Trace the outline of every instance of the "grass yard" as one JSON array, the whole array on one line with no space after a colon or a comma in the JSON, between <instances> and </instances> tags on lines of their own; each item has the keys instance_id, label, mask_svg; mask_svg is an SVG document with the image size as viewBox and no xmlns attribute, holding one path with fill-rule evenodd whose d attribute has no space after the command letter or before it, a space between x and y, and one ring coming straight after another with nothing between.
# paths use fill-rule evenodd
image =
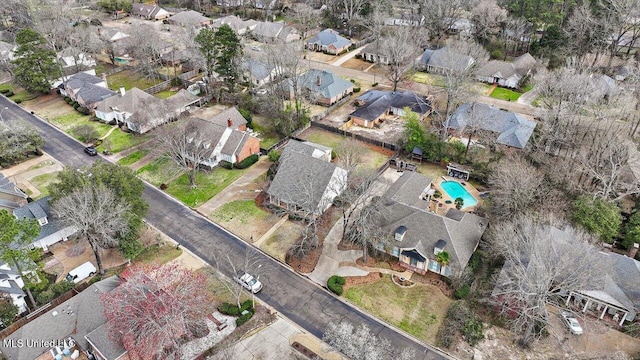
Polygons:
<instances>
[{"instance_id":1,"label":"grass yard","mask_svg":"<svg viewBox=\"0 0 640 360\"><path fill-rule=\"evenodd\" d=\"M0 84L0 91L10 91L15 94L9 98L15 102L19 103L35 99L37 95L29 93L28 91L24 90L20 87L11 83Z\"/></svg>"},{"instance_id":2,"label":"grass yard","mask_svg":"<svg viewBox=\"0 0 640 360\"><path fill-rule=\"evenodd\" d=\"M127 90L136 87L142 90L146 89L162 81L156 79L152 80L146 78L143 74L137 73L131 70L125 70L109 76L108 75L107 82L111 90L118 91L119 87L123 87Z\"/></svg>"},{"instance_id":3,"label":"grass yard","mask_svg":"<svg viewBox=\"0 0 640 360\"><path fill-rule=\"evenodd\" d=\"M138 134L133 133L129 133L116 129L107 137L109 143L111 148L110 151L116 153L130 148L145 142L151 139L150 135ZM104 148L101 146L97 149L101 151Z\"/></svg>"},{"instance_id":4,"label":"grass yard","mask_svg":"<svg viewBox=\"0 0 640 360\"><path fill-rule=\"evenodd\" d=\"M509 101L517 101L517 100L522 94L518 92L508 89L497 87L491 92L490 97L493 98Z\"/></svg>"},{"instance_id":5,"label":"grass yard","mask_svg":"<svg viewBox=\"0 0 640 360\"><path fill-rule=\"evenodd\" d=\"M445 87L445 85L444 78L441 76L430 74L423 72L417 72L412 76L412 80L416 82L434 86L441 87Z\"/></svg>"},{"instance_id":6,"label":"grass yard","mask_svg":"<svg viewBox=\"0 0 640 360\"><path fill-rule=\"evenodd\" d=\"M278 218L267 211L257 206L254 199L247 199L245 200L234 200L223 205L212 212L208 217L233 233L246 240L250 240L252 236L255 241L277 222Z\"/></svg>"},{"instance_id":7,"label":"grass yard","mask_svg":"<svg viewBox=\"0 0 640 360\"><path fill-rule=\"evenodd\" d=\"M389 275L383 275L382 279L374 283L353 286L344 293L344 297L353 304L421 339L431 344L435 343L438 330L452 301L434 286L417 283L413 288L401 288L392 282Z\"/></svg>"},{"instance_id":8,"label":"grass yard","mask_svg":"<svg viewBox=\"0 0 640 360\"><path fill-rule=\"evenodd\" d=\"M435 179L441 176L446 176L446 168L438 165L426 162L418 163L420 162L411 161L409 158L404 160L414 163L418 166L418 172L431 178Z\"/></svg>"},{"instance_id":9,"label":"grass yard","mask_svg":"<svg viewBox=\"0 0 640 360\"><path fill-rule=\"evenodd\" d=\"M300 236L303 229L302 225L290 221L286 221L278 228L274 232L260 247L260 248L283 263L285 260L285 256L287 252Z\"/></svg>"},{"instance_id":10,"label":"grass yard","mask_svg":"<svg viewBox=\"0 0 640 360\"><path fill-rule=\"evenodd\" d=\"M153 245L142 251L135 259L135 262L139 262L148 264L153 263L163 265L161 264L165 264L181 255L183 250L181 248L177 249L169 243L161 243L163 246Z\"/></svg>"},{"instance_id":11,"label":"grass yard","mask_svg":"<svg viewBox=\"0 0 640 360\"><path fill-rule=\"evenodd\" d=\"M260 134L259 136L260 142L260 147L267 149L272 146L276 144L281 138L275 131L275 130L264 124L262 119L258 116L254 116L252 122L254 130Z\"/></svg>"},{"instance_id":12,"label":"grass yard","mask_svg":"<svg viewBox=\"0 0 640 360\"><path fill-rule=\"evenodd\" d=\"M177 91L165 90L155 94L156 97L163 99L165 99L174 95L178 92Z\"/></svg>"},{"instance_id":13,"label":"grass yard","mask_svg":"<svg viewBox=\"0 0 640 360\"><path fill-rule=\"evenodd\" d=\"M347 139L340 135L326 131L316 128L311 127L303 132L300 136L302 139L306 140L335 149L338 145L338 144L343 141Z\"/></svg>"},{"instance_id":14,"label":"grass yard","mask_svg":"<svg viewBox=\"0 0 640 360\"><path fill-rule=\"evenodd\" d=\"M217 167L210 171L201 171L196 174L196 181L197 187L193 188L190 184L187 174L183 174L169 183L166 191L187 205L192 207L196 207L203 204L217 194L242 175L246 170L235 169L231 170Z\"/></svg>"},{"instance_id":15,"label":"grass yard","mask_svg":"<svg viewBox=\"0 0 640 360\"><path fill-rule=\"evenodd\" d=\"M58 172L49 173L43 174L36 176L28 181L40 191L40 195L34 199L39 199L45 197L49 195L49 191L48 186L56 180Z\"/></svg>"},{"instance_id":16,"label":"grass yard","mask_svg":"<svg viewBox=\"0 0 640 360\"><path fill-rule=\"evenodd\" d=\"M69 107L69 111L67 113L53 117L51 120L52 123L67 133L71 134L75 139L81 140L81 138L75 135L73 132L76 127L83 125L88 125L93 127L97 132L100 137L104 136L112 127L112 126L96 121L90 121L90 116L81 114L74 110L73 108Z\"/></svg>"},{"instance_id":17,"label":"grass yard","mask_svg":"<svg viewBox=\"0 0 640 360\"><path fill-rule=\"evenodd\" d=\"M161 183L166 183L183 172L173 163L173 162L165 157L161 157L146 165L139 169L137 172L140 177L145 180L158 187Z\"/></svg>"},{"instance_id":18,"label":"grass yard","mask_svg":"<svg viewBox=\"0 0 640 360\"><path fill-rule=\"evenodd\" d=\"M144 157L148 152L148 150L136 150L130 154L118 160L118 164L125 166L128 166L138 161Z\"/></svg>"}]
</instances>

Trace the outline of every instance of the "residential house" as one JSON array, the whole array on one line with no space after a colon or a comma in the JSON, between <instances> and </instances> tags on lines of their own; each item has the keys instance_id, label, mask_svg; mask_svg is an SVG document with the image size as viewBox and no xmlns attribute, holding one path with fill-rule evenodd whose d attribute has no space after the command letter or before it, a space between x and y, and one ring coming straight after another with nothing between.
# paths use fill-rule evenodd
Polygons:
<instances>
[{"instance_id":1,"label":"residential house","mask_svg":"<svg viewBox=\"0 0 640 360\"><path fill-rule=\"evenodd\" d=\"M432 109L431 103L427 98L408 91L388 91L370 90L365 93L356 99L356 105L359 107L349 115L349 119L353 124L367 128L371 128L383 121L386 116L390 115L395 117L405 115L405 107L418 114L423 118L431 113Z\"/></svg>"},{"instance_id":2,"label":"residential house","mask_svg":"<svg viewBox=\"0 0 640 360\"><path fill-rule=\"evenodd\" d=\"M171 119L176 119L182 114L189 111L193 106L201 106L201 98L194 95L185 89L181 89L175 94L163 100L165 108L170 112L169 117Z\"/></svg>"},{"instance_id":3,"label":"residential house","mask_svg":"<svg viewBox=\"0 0 640 360\"><path fill-rule=\"evenodd\" d=\"M84 70L94 68L96 67L96 61L89 55L82 52L77 49L71 48L67 48L57 53L58 60L65 74L72 74Z\"/></svg>"},{"instance_id":4,"label":"residential house","mask_svg":"<svg viewBox=\"0 0 640 360\"><path fill-rule=\"evenodd\" d=\"M425 21L425 17L423 15L417 14L404 13L399 16L397 16L385 19L385 25L392 26L409 26L418 27L423 25Z\"/></svg>"},{"instance_id":5,"label":"residential house","mask_svg":"<svg viewBox=\"0 0 640 360\"><path fill-rule=\"evenodd\" d=\"M76 73L70 77L59 86L60 93L64 96L67 96L89 110L93 110L95 104L105 99L116 95L116 93L107 87L106 78L100 78L90 74L84 73Z\"/></svg>"},{"instance_id":6,"label":"residential house","mask_svg":"<svg viewBox=\"0 0 640 360\"><path fill-rule=\"evenodd\" d=\"M107 40L112 42L116 42L118 41L129 37L129 35L123 32L118 29L113 28L99 27L98 29L98 33L100 37Z\"/></svg>"},{"instance_id":7,"label":"residential house","mask_svg":"<svg viewBox=\"0 0 640 360\"><path fill-rule=\"evenodd\" d=\"M332 204L335 198L341 194L346 188L347 171L331 163L331 149L321 145L309 142L302 142L291 139L285 147L279 160L278 170L267 191L268 199L270 204L304 216L316 217L322 215Z\"/></svg>"},{"instance_id":8,"label":"residential house","mask_svg":"<svg viewBox=\"0 0 640 360\"><path fill-rule=\"evenodd\" d=\"M519 87L521 81L525 76L529 75L536 65L536 61L528 52L516 58L513 62L509 62L494 60L488 62L477 70L476 75L478 80L486 83L497 84L502 87L515 88Z\"/></svg>"},{"instance_id":9,"label":"residential house","mask_svg":"<svg viewBox=\"0 0 640 360\"><path fill-rule=\"evenodd\" d=\"M235 33L239 35L243 35L248 33L253 30L257 27L258 23L257 21L251 19L247 20L243 20L235 15L232 15L217 19L212 23L211 28L218 30L222 25L227 25L233 29Z\"/></svg>"},{"instance_id":10,"label":"residential house","mask_svg":"<svg viewBox=\"0 0 640 360\"><path fill-rule=\"evenodd\" d=\"M313 51L321 51L330 54L336 55L348 50L351 45L351 41L339 35L339 33L332 29L325 29L308 40L305 45L306 48Z\"/></svg>"},{"instance_id":11,"label":"residential house","mask_svg":"<svg viewBox=\"0 0 640 360\"><path fill-rule=\"evenodd\" d=\"M381 47L383 43L379 40L373 42L366 45L361 51L362 56L364 60L374 63L381 63L387 65L390 60L388 55L384 53Z\"/></svg>"},{"instance_id":12,"label":"residential house","mask_svg":"<svg viewBox=\"0 0 640 360\"><path fill-rule=\"evenodd\" d=\"M178 66L188 61L193 55L187 50L175 50L175 49L161 55L161 61L163 65L168 66Z\"/></svg>"},{"instance_id":13,"label":"residential house","mask_svg":"<svg viewBox=\"0 0 640 360\"><path fill-rule=\"evenodd\" d=\"M131 9L130 14L134 16L140 17L149 20L163 20L168 18L171 14L166 10L156 4L151 4L133 3Z\"/></svg>"},{"instance_id":14,"label":"residential house","mask_svg":"<svg viewBox=\"0 0 640 360\"><path fill-rule=\"evenodd\" d=\"M5 210L11 212L15 209L20 207L26 205L28 197L21 189L2 174L0 172L0 211Z\"/></svg>"},{"instance_id":15,"label":"residential house","mask_svg":"<svg viewBox=\"0 0 640 360\"><path fill-rule=\"evenodd\" d=\"M428 49L424 51L418 62L417 66L418 68L430 73L442 74L448 71L462 71L470 67L475 63L475 59L470 56L457 53L453 50L446 46L436 50Z\"/></svg>"},{"instance_id":16,"label":"residential house","mask_svg":"<svg viewBox=\"0 0 640 360\"><path fill-rule=\"evenodd\" d=\"M63 353L67 348L70 358L78 358L81 352L90 358L96 358L102 360L129 360L125 350L121 343L115 342L106 333L103 327L107 322L103 314L103 304L101 300L101 296L114 290L120 283L120 279L115 275L93 284L83 291L54 308L34 319L6 337L0 346L3 355L9 360L55 359L55 355ZM31 340L32 346L16 346L19 340ZM56 346L55 341L59 341L60 346ZM95 332L99 327L104 330Z\"/></svg>"},{"instance_id":17,"label":"residential house","mask_svg":"<svg viewBox=\"0 0 640 360\"><path fill-rule=\"evenodd\" d=\"M314 69L310 69L305 73L299 76L297 80L298 89L305 91L311 101L321 105L330 106L353 93L354 84L328 71ZM290 98L294 98L293 87L290 80L285 80L282 86L284 91L289 93Z\"/></svg>"},{"instance_id":18,"label":"residential house","mask_svg":"<svg viewBox=\"0 0 640 360\"><path fill-rule=\"evenodd\" d=\"M265 9L272 10L276 6L277 0L263 0L265 1L259 0L216 0L216 4L219 6L230 7L252 7L258 9Z\"/></svg>"},{"instance_id":19,"label":"residential house","mask_svg":"<svg viewBox=\"0 0 640 360\"><path fill-rule=\"evenodd\" d=\"M199 139L207 139L207 141L196 145L210 149L206 160L200 162L200 165L212 168L218 165L220 161L226 161L232 164L238 163L250 156L260 152L260 143L258 139L247 132L239 129L242 128L246 129L246 119L243 125L235 125L233 119L238 118L232 109L211 119L190 118L190 125L193 132L197 134ZM226 124L220 125L221 119L225 119Z\"/></svg>"},{"instance_id":20,"label":"residential house","mask_svg":"<svg viewBox=\"0 0 640 360\"><path fill-rule=\"evenodd\" d=\"M242 131L246 131L248 122L235 106L226 109L220 113L210 118L205 120L209 122L217 125L227 127L230 123L232 129Z\"/></svg>"},{"instance_id":21,"label":"residential house","mask_svg":"<svg viewBox=\"0 0 640 360\"><path fill-rule=\"evenodd\" d=\"M449 19L447 19L450 24L448 27L447 32L450 34L457 35L462 38L471 38L473 34L473 27L471 23L468 19L464 18L457 19L452 22L450 17Z\"/></svg>"},{"instance_id":22,"label":"residential house","mask_svg":"<svg viewBox=\"0 0 640 360\"><path fill-rule=\"evenodd\" d=\"M5 262L0 262L0 294L9 297L14 305L18 308L18 312L22 313L28 310L26 302L26 294L23 290L24 285L23 274L19 272L16 268L11 266Z\"/></svg>"},{"instance_id":23,"label":"residential house","mask_svg":"<svg viewBox=\"0 0 640 360\"><path fill-rule=\"evenodd\" d=\"M74 228L66 225L63 221L53 214L50 207L50 202L51 198L48 196L26 204L19 208L13 209L13 215L18 219L32 219L37 220L40 230L38 235L29 247L33 249L37 247L47 251L48 247L58 242L67 240L77 232Z\"/></svg>"},{"instance_id":24,"label":"residential house","mask_svg":"<svg viewBox=\"0 0 640 360\"><path fill-rule=\"evenodd\" d=\"M294 28L286 25L282 22L258 22L257 24L251 33L253 38L258 41L265 43L272 43L277 41L290 42L301 39L299 32Z\"/></svg>"},{"instance_id":25,"label":"residential house","mask_svg":"<svg viewBox=\"0 0 640 360\"><path fill-rule=\"evenodd\" d=\"M388 236L377 241L376 248L398 258L401 266L423 275L429 271L448 277L456 276L462 273L476 249L488 223L486 219L470 213L450 208L444 216L430 211L430 195L436 191L431 187L432 179L416 172L405 171L379 200L385 215L376 220L378 225ZM437 261L437 254L446 251L449 255L449 262L445 264Z\"/></svg>"},{"instance_id":26,"label":"residential house","mask_svg":"<svg viewBox=\"0 0 640 360\"><path fill-rule=\"evenodd\" d=\"M241 60L239 68L242 72L242 77L243 81L248 82L252 84L257 87L262 86L270 82L274 79L277 74L277 69L270 65L264 63L258 60L252 59Z\"/></svg>"},{"instance_id":27,"label":"residential house","mask_svg":"<svg viewBox=\"0 0 640 360\"><path fill-rule=\"evenodd\" d=\"M176 14L172 16L167 19L170 24L186 27L202 28L212 24L212 20L204 16L199 12L192 10L186 10Z\"/></svg>"},{"instance_id":28,"label":"residential house","mask_svg":"<svg viewBox=\"0 0 640 360\"><path fill-rule=\"evenodd\" d=\"M170 120L169 114L162 100L137 88L133 88L128 91L121 87L120 93L116 95L99 102L95 106L95 114L97 118L108 123L116 123L121 125L125 125L131 131L139 133L145 133L154 128Z\"/></svg>"},{"instance_id":29,"label":"residential house","mask_svg":"<svg viewBox=\"0 0 640 360\"><path fill-rule=\"evenodd\" d=\"M447 124L448 129L460 131L465 131L467 126L471 127L476 130L485 131L498 135L495 141L499 144L518 149L524 149L528 142L537 124L535 121L527 119L518 114L499 109L482 103L471 102L460 105L452 115Z\"/></svg>"}]
</instances>

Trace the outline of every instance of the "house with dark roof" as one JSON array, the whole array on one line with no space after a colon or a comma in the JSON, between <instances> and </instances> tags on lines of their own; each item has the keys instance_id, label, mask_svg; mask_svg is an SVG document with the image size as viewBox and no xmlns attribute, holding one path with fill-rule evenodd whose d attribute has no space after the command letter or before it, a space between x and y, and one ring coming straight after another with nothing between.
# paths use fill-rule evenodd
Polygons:
<instances>
[{"instance_id":1,"label":"house with dark roof","mask_svg":"<svg viewBox=\"0 0 640 360\"><path fill-rule=\"evenodd\" d=\"M418 114L423 118L431 113L432 109L431 102L425 97L421 96L409 91L390 91L370 90L365 93L356 99L356 103L357 109L349 115L349 120L355 124L362 127L371 128L383 121L386 116L403 116L406 108Z\"/></svg>"},{"instance_id":2,"label":"house with dark roof","mask_svg":"<svg viewBox=\"0 0 640 360\"><path fill-rule=\"evenodd\" d=\"M518 149L524 149L528 142L536 126L536 122L528 119L518 114L500 109L481 103L469 102L459 106L451 116L447 123L447 130L464 131L468 126L478 130L486 131L498 135L495 141L499 144Z\"/></svg>"},{"instance_id":3,"label":"house with dark roof","mask_svg":"<svg viewBox=\"0 0 640 360\"><path fill-rule=\"evenodd\" d=\"M235 33L239 35L243 35L248 33L256 28L258 24L258 22L252 19L244 20L235 15L231 15L221 18L219 18L213 21L211 26L213 29L217 29L224 25L227 25L233 29Z\"/></svg>"},{"instance_id":4,"label":"house with dark roof","mask_svg":"<svg viewBox=\"0 0 640 360\"><path fill-rule=\"evenodd\" d=\"M23 274L20 273L16 268L11 266L5 262L0 262L0 294L11 299L12 303L18 308L18 312L22 313L28 310L26 303L26 294L22 289L24 286Z\"/></svg>"},{"instance_id":5,"label":"house with dark roof","mask_svg":"<svg viewBox=\"0 0 640 360\"><path fill-rule=\"evenodd\" d=\"M258 22L251 32L251 36L256 40L265 43L272 43L278 41L289 42L301 39L300 35L296 29L287 25L282 22L272 22L264 21L262 22Z\"/></svg>"},{"instance_id":6,"label":"house with dark roof","mask_svg":"<svg viewBox=\"0 0 640 360\"><path fill-rule=\"evenodd\" d=\"M471 56L457 53L449 47L446 46L437 50L428 49L424 51L417 64L417 68L430 73L442 74L448 71L462 71L470 67L476 62Z\"/></svg>"},{"instance_id":7,"label":"house with dark roof","mask_svg":"<svg viewBox=\"0 0 640 360\"><path fill-rule=\"evenodd\" d=\"M336 75L329 71L315 69L311 69L298 77L297 82L298 88L305 92L311 102L326 106L330 106L353 93L354 84ZM283 90L288 93L290 98L294 97L293 87L290 80L285 80L282 84Z\"/></svg>"},{"instance_id":8,"label":"house with dark roof","mask_svg":"<svg viewBox=\"0 0 640 360\"><path fill-rule=\"evenodd\" d=\"M479 81L492 84L497 84L502 87L515 88L519 87L521 81L525 76L529 75L536 65L536 61L528 52L516 58L513 62L509 62L494 60L488 62L476 71L476 76Z\"/></svg>"},{"instance_id":9,"label":"house with dark roof","mask_svg":"<svg viewBox=\"0 0 640 360\"><path fill-rule=\"evenodd\" d=\"M50 202L51 198L48 196L32 202L13 210L13 215L18 219L36 219L40 227L40 231L38 235L30 246L33 248L37 247L47 251L49 246L58 242L67 240L77 232L73 227L65 225L63 221L53 214L50 207Z\"/></svg>"},{"instance_id":10,"label":"house with dark roof","mask_svg":"<svg viewBox=\"0 0 640 360\"><path fill-rule=\"evenodd\" d=\"M171 14L166 10L156 4L152 4L132 3L130 14L134 16L140 17L149 20L163 20L168 18Z\"/></svg>"},{"instance_id":11,"label":"house with dark roof","mask_svg":"<svg viewBox=\"0 0 640 360\"><path fill-rule=\"evenodd\" d=\"M285 147L279 160L279 164L276 174L267 191L267 199L270 204L301 215L316 217L325 212L332 204L334 199L345 190L347 183L347 171L331 163L331 149L321 145L309 142L303 142L291 139Z\"/></svg>"},{"instance_id":12,"label":"house with dark roof","mask_svg":"<svg viewBox=\"0 0 640 360\"><path fill-rule=\"evenodd\" d=\"M30 360L47 358L54 359L56 355L65 353L65 348L71 358L78 358L80 351L91 358L96 358L106 360L127 359L126 352L121 343L113 342L109 336L102 337L98 340L94 331L106 324L106 319L103 314L103 304L101 300L101 296L114 290L121 282L117 276L113 276L92 284L88 288L59 305L34 319L6 337L0 345L0 349L7 360ZM18 341L26 339L32 340L32 346L18 346Z\"/></svg>"},{"instance_id":13,"label":"house with dark roof","mask_svg":"<svg viewBox=\"0 0 640 360\"><path fill-rule=\"evenodd\" d=\"M27 200L28 196L15 184L12 182L1 173L0 174L0 210L6 210L11 212L15 209L27 204Z\"/></svg>"},{"instance_id":14,"label":"house with dark roof","mask_svg":"<svg viewBox=\"0 0 640 360\"><path fill-rule=\"evenodd\" d=\"M382 49L382 41L377 40L368 44L361 50L361 54L364 60L369 62L376 63L389 64L389 57Z\"/></svg>"},{"instance_id":15,"label":"house with dark roof","mask_svg":"<svg viewBox=\"0 0 640 360\"><path fill-rule=\"evenodd\" d=\"M211 119L192 118L188 119L187 125L190 132L194 133L194 139L198 139L198 143L193 145L204 149L202 159L200 165L212 168L218 165L222 160L233 164L240 162L250 156L260 152L260 141L246 131L239 130L240 127L246 129L246 119L244 123L237 121L241 124L234 124L234 119L240 118L244 119L233 107L232 110L226 111Z\"/></svg>"},{"instance_id":16,"label":"house with dark roof","mask_svg":"<svg viewBox=\"0 0 640 360\"><path fill-rule=\"evenodd\" d=\"M325 29L308 40L305 44L306 48L313 51L319 51L335 55L339 54L348 49L352 45L351 41L339 35L339 33L332 29Z\"/></svg>"},{"instance_id":17,"label":"house with dark roof","mask_svg":"<svg viewBox=\"0 0 640 360\"><path fill-rule=\"evenodd\" d=\"M405 171L379 200L382 207L376 223L385 235L379 239L375 248L398 258L401 266L424 275L428 271L448 277L459 275L465 268L476 249L488 223L486 219L473 214L451 208L444 216L430 211L431 195L435 192L431 185L432 179L413 171ZM449 255L449 262L445 264L438 261L437 255L446 251Z\"/></svg>"},{"instance_id":18,"label":"house with dark roof","mask_svg":"<svg viewBox=\"0 0 640 360\"><path fill-rule=\"evenodd\" d=\"M199 12L192 10L186 10L176 14L172 16L167 19L169 24L178 25L178 26L199 28L207 26L212 24L212 20L206 17Z\"/></svg>"},{"instance_id":19,"label":"house with dark roof","mask_svg":"<svg viewBox=\"0 0 640 360\"><path fill-rule=\"evenodd\" d=\"M109 97L116 95L116 93L107 87L106 78L100 78L93 75L81 72L71 76L59 86L60 92L63 96L67 96L89 110L93 110L95 104Z\"/></svg>"},{"instance_id":20,"label":"house with dark roof","mask_svg":"<svg viewBox=\"0 0 640 360\"><path fill-rule=\"evenodd\" d=\"M243 81L248 82L252 84L257 87L264 85L270 82L274 79L277 74L277 70L275 67L265 63L259 60L248 58L241 61L239 67L242 72L241 76L242 76Z\"/></svg>"}]
</instances>

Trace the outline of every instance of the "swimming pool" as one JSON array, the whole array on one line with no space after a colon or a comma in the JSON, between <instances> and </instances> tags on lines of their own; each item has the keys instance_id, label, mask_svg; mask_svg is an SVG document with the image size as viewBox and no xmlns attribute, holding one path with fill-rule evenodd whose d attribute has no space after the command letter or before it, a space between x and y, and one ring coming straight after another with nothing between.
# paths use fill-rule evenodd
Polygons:
<instances>
[{"instance_id":1,"label":"swimming pool","mask_svg":"<svg viewBox=\"0 0 640 360\"><path fill-rule=\"evenodd\" d=\"M464 202L463 203L463 208L477 205L477 200L459 183L456 181L443 181L440 185L445 192L454 200L457 198L462 198Z\"/></svg>"}]
</instances>

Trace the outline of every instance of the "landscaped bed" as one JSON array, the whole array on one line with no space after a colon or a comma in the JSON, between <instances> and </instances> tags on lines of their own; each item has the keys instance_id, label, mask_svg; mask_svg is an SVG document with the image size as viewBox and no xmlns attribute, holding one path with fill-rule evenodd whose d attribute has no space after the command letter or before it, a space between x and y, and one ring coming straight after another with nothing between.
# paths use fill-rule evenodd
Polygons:
<instances>
[{"instance_id":1,"label":"landscaped bed","mask_svg":"<svg viewBox=\"0 0 640 360\"><path fill-rule=\"evenodd\" d=\"M183 174L169 183L166 191L187 205L192 207L196 207L203 204L217 194L242 175L246 169L242 170L236 169L231 170L217 167L210 171L201 171L196 174L196 181L197 187L192 187L189 181L187 174Z\"/></svg>"},{"instance_id":2,"label":"landscaped bed","mask_svg":"<svg viewBox=\"0 0 640 360\"><path fill-rule=\"evenodd\" d=\"M381 279L373 283L351 286L346 285L343 296L350 302L376 316L429 343L435 343L438 330L452 301L443 294L434 286L418 283L412 288L402 288L392 282L389 275L383 275Z\"/></svg>"}]
</instances>

